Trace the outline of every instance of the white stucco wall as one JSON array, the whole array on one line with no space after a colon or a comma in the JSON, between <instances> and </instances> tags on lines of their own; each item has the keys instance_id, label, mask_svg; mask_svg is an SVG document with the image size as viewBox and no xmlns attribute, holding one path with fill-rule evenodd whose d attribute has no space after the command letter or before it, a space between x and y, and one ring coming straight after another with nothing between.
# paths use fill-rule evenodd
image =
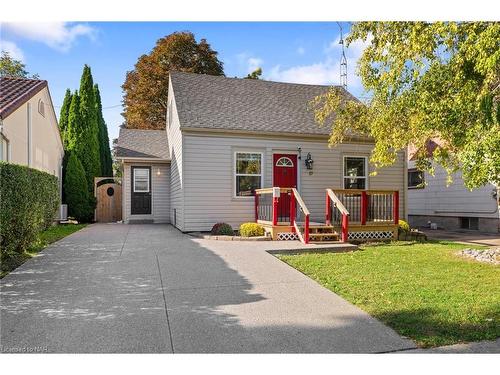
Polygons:
<instances>
[{"instance_id":1,"label":"white stucco wall","mask_svg":"<svg viewBox=\"0 0 500 375\"><path fill-rule=\"evenodd\" d=\"M64 152L58 129L57 120L53 111L50 96L47 88L44 88L3 120L3 133L9 142L9 153L8 162L28 166L54 175L60 178L61 168ZM45 112L45 117L38 110L38 104L40 100L44 102ZM28 135L29 121L31 121L31 143ZM28 111L28 102L32 110Z\"/></svg>"}]
</instances>

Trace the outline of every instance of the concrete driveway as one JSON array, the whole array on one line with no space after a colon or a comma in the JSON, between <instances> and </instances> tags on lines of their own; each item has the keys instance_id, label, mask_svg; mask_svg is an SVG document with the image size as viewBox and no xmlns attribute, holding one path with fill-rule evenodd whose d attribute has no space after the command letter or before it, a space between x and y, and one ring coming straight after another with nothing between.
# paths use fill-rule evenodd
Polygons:
<instances>
[{"instance_id":1,"label":"concrete driveway","mask_svg":"<svg viewBox=\"0 0 500 375\"><path fill-rule=\"evenodd\" d=\"M500 246L500 233L484 233L473 231L468 231L464 230L460 231L450 231L439 229L438 230L422 229L422 231L426 234L428 238L432 239L441 240L448 240L465 244L479 245L492 246Z\"/></svg>"},{"instance_id":2,"label":"concrete driveway","mask_svg":"<svg viewBox=\"0 0 500 375\"><path fill-rule=\"evenodd\" d=\"M387 352L415 348L414 343L399 336L394 331L265 251L283 245L277 242L232 242L195 239L167 225L95 224L54 244L1 280L1 348L3 352L35 351L81 353L91 352L232 353L246 352L349 353Z\"/></svg>"}]
</instances>

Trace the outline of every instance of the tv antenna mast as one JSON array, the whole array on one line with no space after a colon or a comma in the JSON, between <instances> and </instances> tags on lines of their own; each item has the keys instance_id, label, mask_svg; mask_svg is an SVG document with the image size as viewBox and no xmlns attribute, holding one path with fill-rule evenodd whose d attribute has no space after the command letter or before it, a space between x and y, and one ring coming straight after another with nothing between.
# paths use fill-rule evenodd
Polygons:
<instances>
[{"instance_id":1,"label":"tv antenna mast","mask_svg":"<svg viewBox=\"0 0 500 375\"><path fill-rule=\"evenodd\" d=\"M340 84L343 88L347 90L347 61L345 53L345 45L343 37L343 31L342 26L339 21L336 23L338 24L340 31L340 38L339 43L342 47L342 51L340 61Z\"/></svg>"}]
</instances>

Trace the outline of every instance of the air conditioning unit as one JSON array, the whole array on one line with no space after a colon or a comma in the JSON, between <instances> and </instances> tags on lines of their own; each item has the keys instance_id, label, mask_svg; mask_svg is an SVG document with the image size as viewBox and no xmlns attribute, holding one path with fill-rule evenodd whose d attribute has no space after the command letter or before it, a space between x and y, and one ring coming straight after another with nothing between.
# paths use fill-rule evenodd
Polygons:
<instances>
[{"instance_id":1,"label":"air conditioning unit","mask_svg":"<svg viewBox=\"0 0 500 375\"><path fill-rule=\"evenodd\" d=\"M67 212L67 204L61 204L59 210L59 221L67 221L68 219Z\"/></svg>"}]
</instances>

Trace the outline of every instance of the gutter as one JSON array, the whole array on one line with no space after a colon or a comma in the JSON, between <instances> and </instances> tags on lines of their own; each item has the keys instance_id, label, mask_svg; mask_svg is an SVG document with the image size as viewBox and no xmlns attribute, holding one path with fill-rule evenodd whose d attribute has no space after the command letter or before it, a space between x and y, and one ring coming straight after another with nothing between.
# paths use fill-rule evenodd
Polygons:
<instances>
[{"instance_id":1,"label":"gutter","mask_svg":"<svg viewBox=\"0 0 500 375\"><path fill-rule=\"evenodd\" d=\"M213 128L201 128L185 126L181 126L180 130L185 133L212 133L220 135L230 136L247 135L263 137L274 137L281 138L285 137L302 139L307 138L313 140L327 140L331 137L327 134L307 134L284 132L256 131ZM374 144L373 140L367 138L357 137L346 137L344 143L353 143Z\"/></svg>"},{"instance_id":2,"label":"gutter","mask_svg":"<svg viewBox=\"0 0 500 375\"><path fill-rule=\"evenodd\" d=\"M170 163L171 159L152 158L136 157L115 157L116 160L120 160L122 162L132 161L133 162L139 162L144 161L142 162L157 163Z\"/></svg>"}]
</instances>

